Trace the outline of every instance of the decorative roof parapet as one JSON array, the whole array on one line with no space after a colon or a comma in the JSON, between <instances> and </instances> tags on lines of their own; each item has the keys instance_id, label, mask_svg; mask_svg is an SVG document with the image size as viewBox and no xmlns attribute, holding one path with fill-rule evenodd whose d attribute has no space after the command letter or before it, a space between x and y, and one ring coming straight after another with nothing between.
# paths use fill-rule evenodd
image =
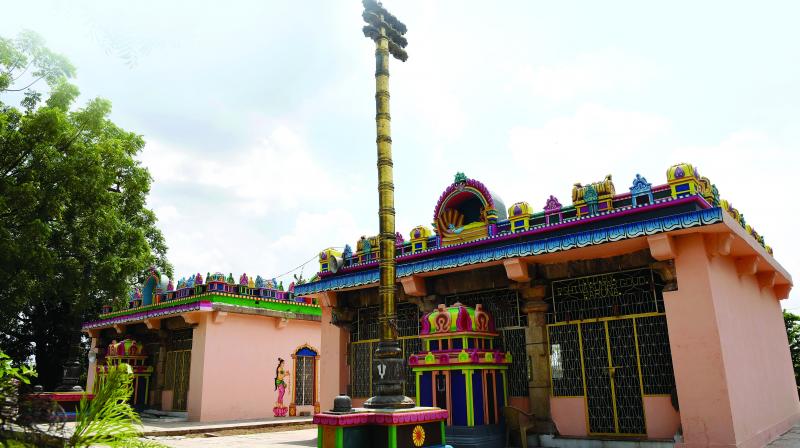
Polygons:
<instances>
[{"instance_id":1,"label":"decorative roof parapet","mask_svg":"<svg viewBox=\"0 0 800 448\"><path fill-rule=\"evenodd\" d=\"M630 189L631 194L635 194L644 193L650 192L652 185L648 183L646 178L642 177L641 175L637 173L635 178Z\"/></svg>"},{"instance_id":2,"label":"decorative roof parapet","mask_svg":"<svg viewBox=\"0 0 800 448\"><path fill-rule=\"evenodd\" d=\"M552 195L548 198L544 207L544 211L547 212L559 211L562 207L562 205L556 197Z\"/></svg>"},{"instance_id":3,"label":"decorative roof parapet","mask_svg":"<svg viewBox=\"0 0 800 448\"><path fill-rule=\"evenodd\" d=\"M444 269L523 256L539 255L639 237L677 230L715 224L723 221L721 208L715 207L707 209L682 213L596 229L581 231L564 235L519 242L517 237L521 234L499 236L497 240L509 240L506 244L499 246L480 247L489 240L469 242L461 247L472 247L471 251L446 252L446 247L441 255L434 255L418 260L398 261L397 270L397 277L401 277ZM364 271L343 274L296 286L296 292L303 295L375 283L379 280L377 268ZM531 229L530 234L546 233L548 229ZM694 200L694 198L687 198L683 200Z\"/></svg>"},{"instance_id":4,"label":"decorative roof parapet","mask_svg":"<svg viewBox=\"0 0 800 448\"><path fill-rule=\"evenodd\" d=\"M687 163L678 163L667 169L667 184L652 185L638 172L628 190L617 195L610 174L602 180L584 185L577 182L572 189L573 201L571 205L563 206L553 194L547 199L543 212L531 212L526 201L515 202L507 211L501 199L493 194L484 184L459 172L437 201L433 223L435 234L428 237L423 226L411 230L410 238L404 241L399 233L396 242L398 262L438 256L453 248L457 250L487 244L498 244L509 237L524 238L537 233L579 225L589 225L596 220L652 211L664 207L682 206L677 212L687 211L687 202L695 202L699 208L721 207L732 216L771 254L772 249L764 244L763 237L745 223L742 215L727 202L721 200L717 189L708 178L699 176L697 167ZM377 238L362 238L352 251L324 253L320 257L320 278L347 275L377 266Z\"/></svg>"},{"instance_id":5,"label":"decorative roof parapet","mask_svg":"<svg viewBox=\"0 0 800 448\"><path fill-rule=\"evenodd\" d=\"M464 174L459 172L455 177L454 183L447 187L438 200L434 210L433 221L435 223L439 215L440 210L446 199L455 191L462 191L467 187L473 188L479 191L487 201L487 206L491 208L495 208L494 198L486 186L478 180L467 178Z\"/></svg>"}]
</instances>

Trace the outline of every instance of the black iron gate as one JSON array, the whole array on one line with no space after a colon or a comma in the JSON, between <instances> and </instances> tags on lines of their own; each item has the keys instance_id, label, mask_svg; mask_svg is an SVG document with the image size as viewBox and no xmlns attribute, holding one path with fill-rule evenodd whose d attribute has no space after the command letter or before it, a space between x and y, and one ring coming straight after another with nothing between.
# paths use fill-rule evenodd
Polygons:
<instances>
[{"instance_id":1,"label":"black iron gate","mask_svg":"<svg viewBox=\"0 0 800 448\"><path fill-rule=\"evenodd\" d=\"M594 434L625 435L645 435L646 427L643 400L645 396L668 395L674 390L674 378L661 290L658 280L649 269L634 270L553 282L553 312L549 317L548 333L552 395L556 397L585 397L588 432Z\"/></svg>"}]
</instances>

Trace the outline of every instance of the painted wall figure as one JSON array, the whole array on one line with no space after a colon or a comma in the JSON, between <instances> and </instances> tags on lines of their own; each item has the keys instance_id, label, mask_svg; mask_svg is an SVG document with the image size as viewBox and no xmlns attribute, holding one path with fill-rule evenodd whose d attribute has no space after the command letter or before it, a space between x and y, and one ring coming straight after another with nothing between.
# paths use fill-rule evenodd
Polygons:
<instances>
[{"instance_id":1,"label":"painted wall figure","mask_svg":"<svg viewBox=\"0 0 800 448\"><path fill-rule=\"evenodd\" d=\"M277 400L273 409L273 413L275 417L285 417L288 413L288 408L284 403L284 398L288 383L288 372L286 372L284 365L285 362L283 358L278 358L278 364L276 368L275 379L275 389L277 392Z\"/></svg>"}]
</instances>

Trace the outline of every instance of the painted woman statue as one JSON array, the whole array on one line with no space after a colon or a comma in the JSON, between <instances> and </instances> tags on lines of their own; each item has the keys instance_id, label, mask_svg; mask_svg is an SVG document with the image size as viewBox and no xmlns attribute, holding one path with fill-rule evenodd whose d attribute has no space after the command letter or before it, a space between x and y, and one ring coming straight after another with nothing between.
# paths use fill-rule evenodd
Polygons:
<instances>
[{"instance_id":1,"label":"painted woman statue","mask_svg":"<svg viewBox=\"0 0 800 448\"><path fill-rule=\"evenodd\" d=\"M275 390L279 393L273 409L273 413L275 417L285 417L288 412L288 407L285 406L283 402L285 393L288 385L288 378L289 374L285 371L284 364L284 359L278 357L278 364L276 368L275 381Z\"/></svg>"}]
</instances>

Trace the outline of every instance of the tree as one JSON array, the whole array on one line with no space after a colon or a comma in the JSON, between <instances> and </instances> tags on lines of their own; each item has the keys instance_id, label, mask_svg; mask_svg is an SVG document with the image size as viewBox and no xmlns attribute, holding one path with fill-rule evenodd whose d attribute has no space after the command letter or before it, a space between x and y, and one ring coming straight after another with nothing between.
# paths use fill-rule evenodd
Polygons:
<instances>
[{"instance_id":1,"label":"tree","mask_svg":"<svg viewBox=\"0 0 800 448\"><path fill-rule=\"evenodd\" d=\"M81 341L80 326L82 322L96 317L102 304L113 298L122 298L148 266L153 265L169 275L172 269L166 258L166 246L153 212L144 204L152 182L149 173L135 158L144 145L143 137L116 126L109 118L111 103L103 98L92 99L79 109L75 104L79 91L69 80L76 72L67 59L45 48L40 37L27 31L14 40L0 38L0 304L0 347L19 362L34 356L41 384L50 390L58 384L63 365ZM20 108L9 103L18 99Z\"/></svg>"},{"instance_id":2,"label":"tree","mask_svg":"<svg viewBox=\"0 0 800 448\"><path fill-rule=\"evenodd\" d=\"M787 311L783 309L783 315L786 328L790 352L792 362L795 374L796 385L800 386L800 316Z\"/></svg>"}]
</instances>

